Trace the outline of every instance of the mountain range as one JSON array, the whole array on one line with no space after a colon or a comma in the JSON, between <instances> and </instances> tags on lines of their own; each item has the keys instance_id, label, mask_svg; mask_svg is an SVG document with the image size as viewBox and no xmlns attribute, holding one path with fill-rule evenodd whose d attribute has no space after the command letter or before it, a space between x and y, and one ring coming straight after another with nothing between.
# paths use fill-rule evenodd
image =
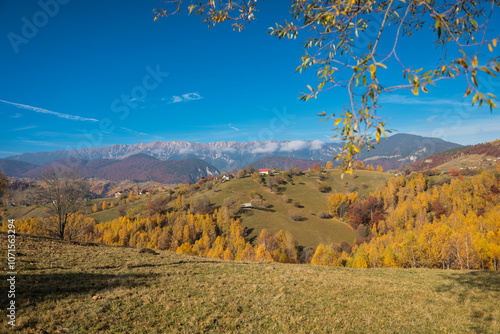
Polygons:
<instances>
[{"instance_id":1,"label":"mountain range","mask_svg":"<svg viewBox=\"0 0 500 334\"><path fill-rule=\"evenodd\" d=\"M64 159L56 160L40 166L22 161L4 159L0 159L0 170L8 176L38 178L46 171L53 168L64 167L69 167L79 171L86 177L114 181L130 180L143 181L154 181L166 184L172 184L194 182L208 175L219 176L219 172L215 167L200 159L171 160L165 161L156 158L145 154L136 154L120 160L116 159L99 159L90 161L72 157Z\"/></svg>"},{"instance_id":2,"label":"mountain range","mask_svg":"<svg viewBox=\"0 0 500 334\"><path fill-rule=\"evenodd\" d=\"M114 145L106 147L87 148L78 150L61 150L49 152L26 153L6 158L6 159L25 162L41 166L61 159L75 158L87 161L93 161L103 159L122 160L138 154L144 154L164 161L193 159L201 159L221 171L229 171L235 168L242 168L258 160L269 156L291 158L310 161L331 161L333 157L341 151L342 144L317 140L298 140L296 141L288 141L246 142L242 143L221 141L208 143L193 143L182 141L157 142L128 145ZM395 169L408 164L426 156L461 146L436 138L431 138L405 134L395 134L387 139L383 139L371 151L363 151L357 158L373 165L380 165L386 169Z\"/></svg>"}]
</instances>

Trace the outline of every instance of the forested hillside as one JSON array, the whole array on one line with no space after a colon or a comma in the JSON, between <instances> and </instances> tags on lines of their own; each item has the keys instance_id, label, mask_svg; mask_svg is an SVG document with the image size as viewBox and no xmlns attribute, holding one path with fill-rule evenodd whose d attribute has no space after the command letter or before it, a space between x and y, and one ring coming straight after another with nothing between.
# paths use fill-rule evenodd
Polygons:
<instances>
[{"instance_id":1,"label":"forested hillside","mask_svg":"<svg viewBox=\"0 0 500 334\"><path fill-rule=\"evenodd\" d=\"M356 267L419 267L449 269L484 269L497 270L500 257L500 169L494 174L482 171L479 175L463 177L459 174L447 176L425 176L421 173L383 179L374 187L367 186L364 192L358 192L351 186L344 188L339 174L318 169L305 175L289 173L274 176L240 173L240 178L224 182L205 179L196 184L179 186L128 210L116 206L111 209L106 202L94 207L94 211L121 213L117 217L99 222L83 215L74 215L68 237L120 246L144 247L210 257L243 261L309 263L319 265ZM18 220L19 232L44 235L43 226L53 218L38 218ZM374 179L386 173L361 171L355 171L355 176L348 176L352 182L361 176ZM323 234L338 233L342 237L314 243L318 230ZM123 208L145 199L130 193ZM342 222L348 223L353 232L341 232ZM252 206L249 210L240 206L247 199ZM323 211L315 202L325 201ZM357 184L366 184L363 178ZM305 197L297 197L304 191Z\"/></svg>"}]
</instances>

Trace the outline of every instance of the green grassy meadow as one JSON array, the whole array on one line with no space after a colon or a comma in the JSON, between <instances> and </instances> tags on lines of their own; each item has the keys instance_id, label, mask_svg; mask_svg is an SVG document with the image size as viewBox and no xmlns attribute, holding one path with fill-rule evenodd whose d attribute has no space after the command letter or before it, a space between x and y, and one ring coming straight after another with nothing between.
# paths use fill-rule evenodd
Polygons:
<instances>
[{"instance_id":1,"label":"green grassy meadow","mask_svg":"<svg viewBox=\"0 0 500 334\"><path fill-rule=\"evenodd\" d=\"M338 333L500 333L500 273L483 271L450 271L419 269L355 269L320 267L300 265L231 262L161 252L157 255L139 253L139 249L94 245L77 245L45 238L17 236L17 276L16 280L17 326L13 332L26 333ZM2 269L0 302L6 304L6 271ZM6 236L4 232L0 236L0 257L6 259ZM5 308L0 313L0 332L8 332Z\"/></svg>"},{"instance_id":2,"label":"green grassy meadow","mask_svg":"<svg viewBox=\"0 0 500 334\"><path fill-rule=\"evenodd\" d=\"M328 211L327 200L332 193L349 193L356 190L362 197L367 196L377 188L383 185L392 174L386 173L363 171L355 171L354 175L345 175L341 179L341 171L335 170L325 173L328 177L326 181L332 189L330 193L322 193L318 190L319 178L314 172L292 177L294 181L282 186L283 190L279 193L270 191L269 187L261 184L251 178L236 179L219 185L210 190L202 192L196 196L205 196L217 206L221 205L224 199L228 197L236 198L243 203L251 201L251 190L257 191L265 201L272 205L268 210L248 210L242 213L240 217L243 225L250 231L249 237L254 239L264 228L273 233L283 230L288 231L297 239L299 245L314 248L320 243L327 244L345 241L352 243L355 238L355 233L349 225L336 219L320 219L317 214L322 211ZM292 221L288 215L288 210L295 210L301 213L303 220L299 221ZM290 199L292 203L286 203L282 200L285 195ZM298 202L302 205L297 208L292 202Z\"/></svg>"}]
</instances>

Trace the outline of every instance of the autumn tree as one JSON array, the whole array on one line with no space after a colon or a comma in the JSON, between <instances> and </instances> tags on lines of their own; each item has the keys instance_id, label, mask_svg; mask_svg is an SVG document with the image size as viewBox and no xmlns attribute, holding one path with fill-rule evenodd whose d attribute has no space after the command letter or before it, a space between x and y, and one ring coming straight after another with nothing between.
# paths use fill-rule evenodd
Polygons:
<instances>
[{"instance_id":1,"label":"autumn tree","mask_svg":"<svg viewBox=\"0 0 500 334\"><path fill-rule=\"evenodd\" d=\"M341 264L340 257L337 251L330 246L326 246L322 244L319 244L312 258L311 263L312 265L333 266L340 266Z\"/></svg>"},{"instance_id":2,"label":"autumn tree","mask_svg":"<svg viewBox=\"0 0 500 334\"><path fill-rule=\"evenodd\" d=\"M104 202L103 200L102 205L102 210L104 210L108 209L108 206L105 200Z\"/></svg>"},{"instance_id":3,"label":"autumn tree","mask_svg":"<svg viewBox=\"0 0 500 334\"><path fill-rule=\"evenodd\" d=\"M239 212L241 208L241 204L239 200L237 198L233 197L228 197L223 200L222 206L227 208L228 212L228 213L230 216L234 216Z\"/></svg>"},{"instance_id":4,"label":"autumn tree","mask_svg":"<svg viewBox=\"0 0 500 334\"><path fill-rule=\"evenodd\" d=\"M167 207L168 203L173 199L170 196L166 195L163 196L159 196L147 202L147 209L149 214L152 215L161 215L166 213L168 209Z\"/></svg>"},{"instance_id":5,"label":"autumn tree","mask_svg":"<svg viewBox=\"0 0 500 334\"><path fill-rule=\"evenodd\" d=\"M192 211L197 214L204 214L209 213L210 209L210 201L207 197L203 196L192 201L190 206Z\"/></svg>"},{"instance_id":6,"label":"autumn tree","mask_svg":"<svg viewBox=\"0 0 500 334\"><path fill-rule=\"evenodd\" d=\"M49 215L56 219L46 221L46 227L50 234L64 240L65 231L74 221L73 216L84 207L84 199L87 194L89 187L88 181L81 176L78 172L68 168L50 169L41 176L41 186L38 192L38 196L46 208Z\"/></svg>"},{"instance_id":7,"label":"autumn tree","mask_svg":"<svg viewBox=\"0 0 500 334\"><path fill-rule=\"evenodd\" d=\"M355 156L363 148L373 148L373 139L378 143L382 135L386 135L385 122L376 112L382 104L381 97L402 89L410 90L416 97L421 92L426 93L442 80L462 77L464 96L471 96L472 105L488 104L491 109L496 108L496 96L486 90L495 86L490 84L483 85L479 82L493 78L500 72L499 57L494 54L498 37L490 32L492 15L499 6L499 1L476 1L458 0L445 2L412 0L406 1L361 1L341 0L333 2L326 0L294 0L289 2L289 19L270 28L269 33L280 39L285 38L298 41L304 45L304 54L296 71L301 72L310 68L315 71L318 81L315 87L307 84L307 91L302 93L300 98L305 101L317 97L319 93L332 89L343 90L349 98L344 106L333 114L321 113L325 121L333 119L336 134L344 143L342 151L337 157L350 172ZM190 14L198 15L209 27L227 21L231 22L234 29L240 31L257 18L257 1L203 0L186 6ZM438 47L436 61L426 61L424 68L400 51L409 44L400 43L424 32L429 43ZM155 20L180 12L184 7L185 0L166 1L167 8L154 9ZM390 66L390 70L400 75L400 80L382 74ZM414 44L416 48L420 47L420 42Z\"/></svg>"},{"instance_id":8,"label":"autumn tree","mask_svg":"<svg viewBox=\"0 0 500 334\"><path fill-rule=\"evenodd\" d=\"M384 172L383 167L379 166L376 167L378 168L376 168L378 172L383 172L383 170Z\"/></svg>"},{"instance_id":9,"label":"autumn tree","mask_svg":"<svg viewBox=\"0 0 500 334\"><path fill-rule=\"evenodd\" d=\"M303 171L300 169L296 167L293 167L289 169L290 174L294 175L295 176L299 176L303 174Z\"/></svg>"},{"instance_id":10,"label":"autumn tree","mask_svg":"<svg viewBox=\"0 0 500 334\"><path fill-rule=\"evenodd\" d=\"M351 201L348 196L342 193L331 194L328 200L328 206L330 214L335 217L341 218L345 217L344 216L347 212L351 203Z\"/></svg>"},{"instance_id":11,"label":"autumn tree","mask_svg":"<svg viewBox=\"0 0 500 334\"><path fill-rule=\"evenodd\" d=\"M95 213L99 211L99 209L97 205L97 202L92 208L92 212Z\"/></svg>"},{"instance_id":12,"label":"autumn tree","mask_svg":"<svg viewBox=\"0 0 500 334\"><path fill-rule=\"evenodd\" d=\"M328 161L326 164L326 168L329 169L333 169L333 163L332 161Z\"/></svg>"},{"instance_id":13,"label":"autumn tree","mask_svg":"<svg viewBox=\"0 0 500 334\"><path fill-rule=\"evenodd\" d=\"M365 165L364 165L363 161L358 160L358 162L357 160L354 164L354 169L364 170L365 169Z\"/></svg>"}]
</instances>

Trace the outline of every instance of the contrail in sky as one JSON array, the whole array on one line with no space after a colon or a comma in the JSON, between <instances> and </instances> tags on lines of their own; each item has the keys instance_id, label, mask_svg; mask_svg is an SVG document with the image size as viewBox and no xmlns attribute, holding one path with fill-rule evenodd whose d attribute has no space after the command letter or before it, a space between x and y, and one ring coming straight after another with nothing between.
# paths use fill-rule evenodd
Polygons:
<instances>
[{"instance_id":1,"label":"contrail in sky","mask_svg":"<svg viewBox=\"0 0 500 334\"><path fill-rule=\"evenodd\" d=\"M72 115L60 113L41 108L16 103L3 100L0 100L0 102L16 106L17 108L29 110L40 113L49 114L54 115L61 118L70 119L68 120L85 121L98 122L99 120L91 118L87 118L79 116Z\"/></svg>"}]
</instances>

